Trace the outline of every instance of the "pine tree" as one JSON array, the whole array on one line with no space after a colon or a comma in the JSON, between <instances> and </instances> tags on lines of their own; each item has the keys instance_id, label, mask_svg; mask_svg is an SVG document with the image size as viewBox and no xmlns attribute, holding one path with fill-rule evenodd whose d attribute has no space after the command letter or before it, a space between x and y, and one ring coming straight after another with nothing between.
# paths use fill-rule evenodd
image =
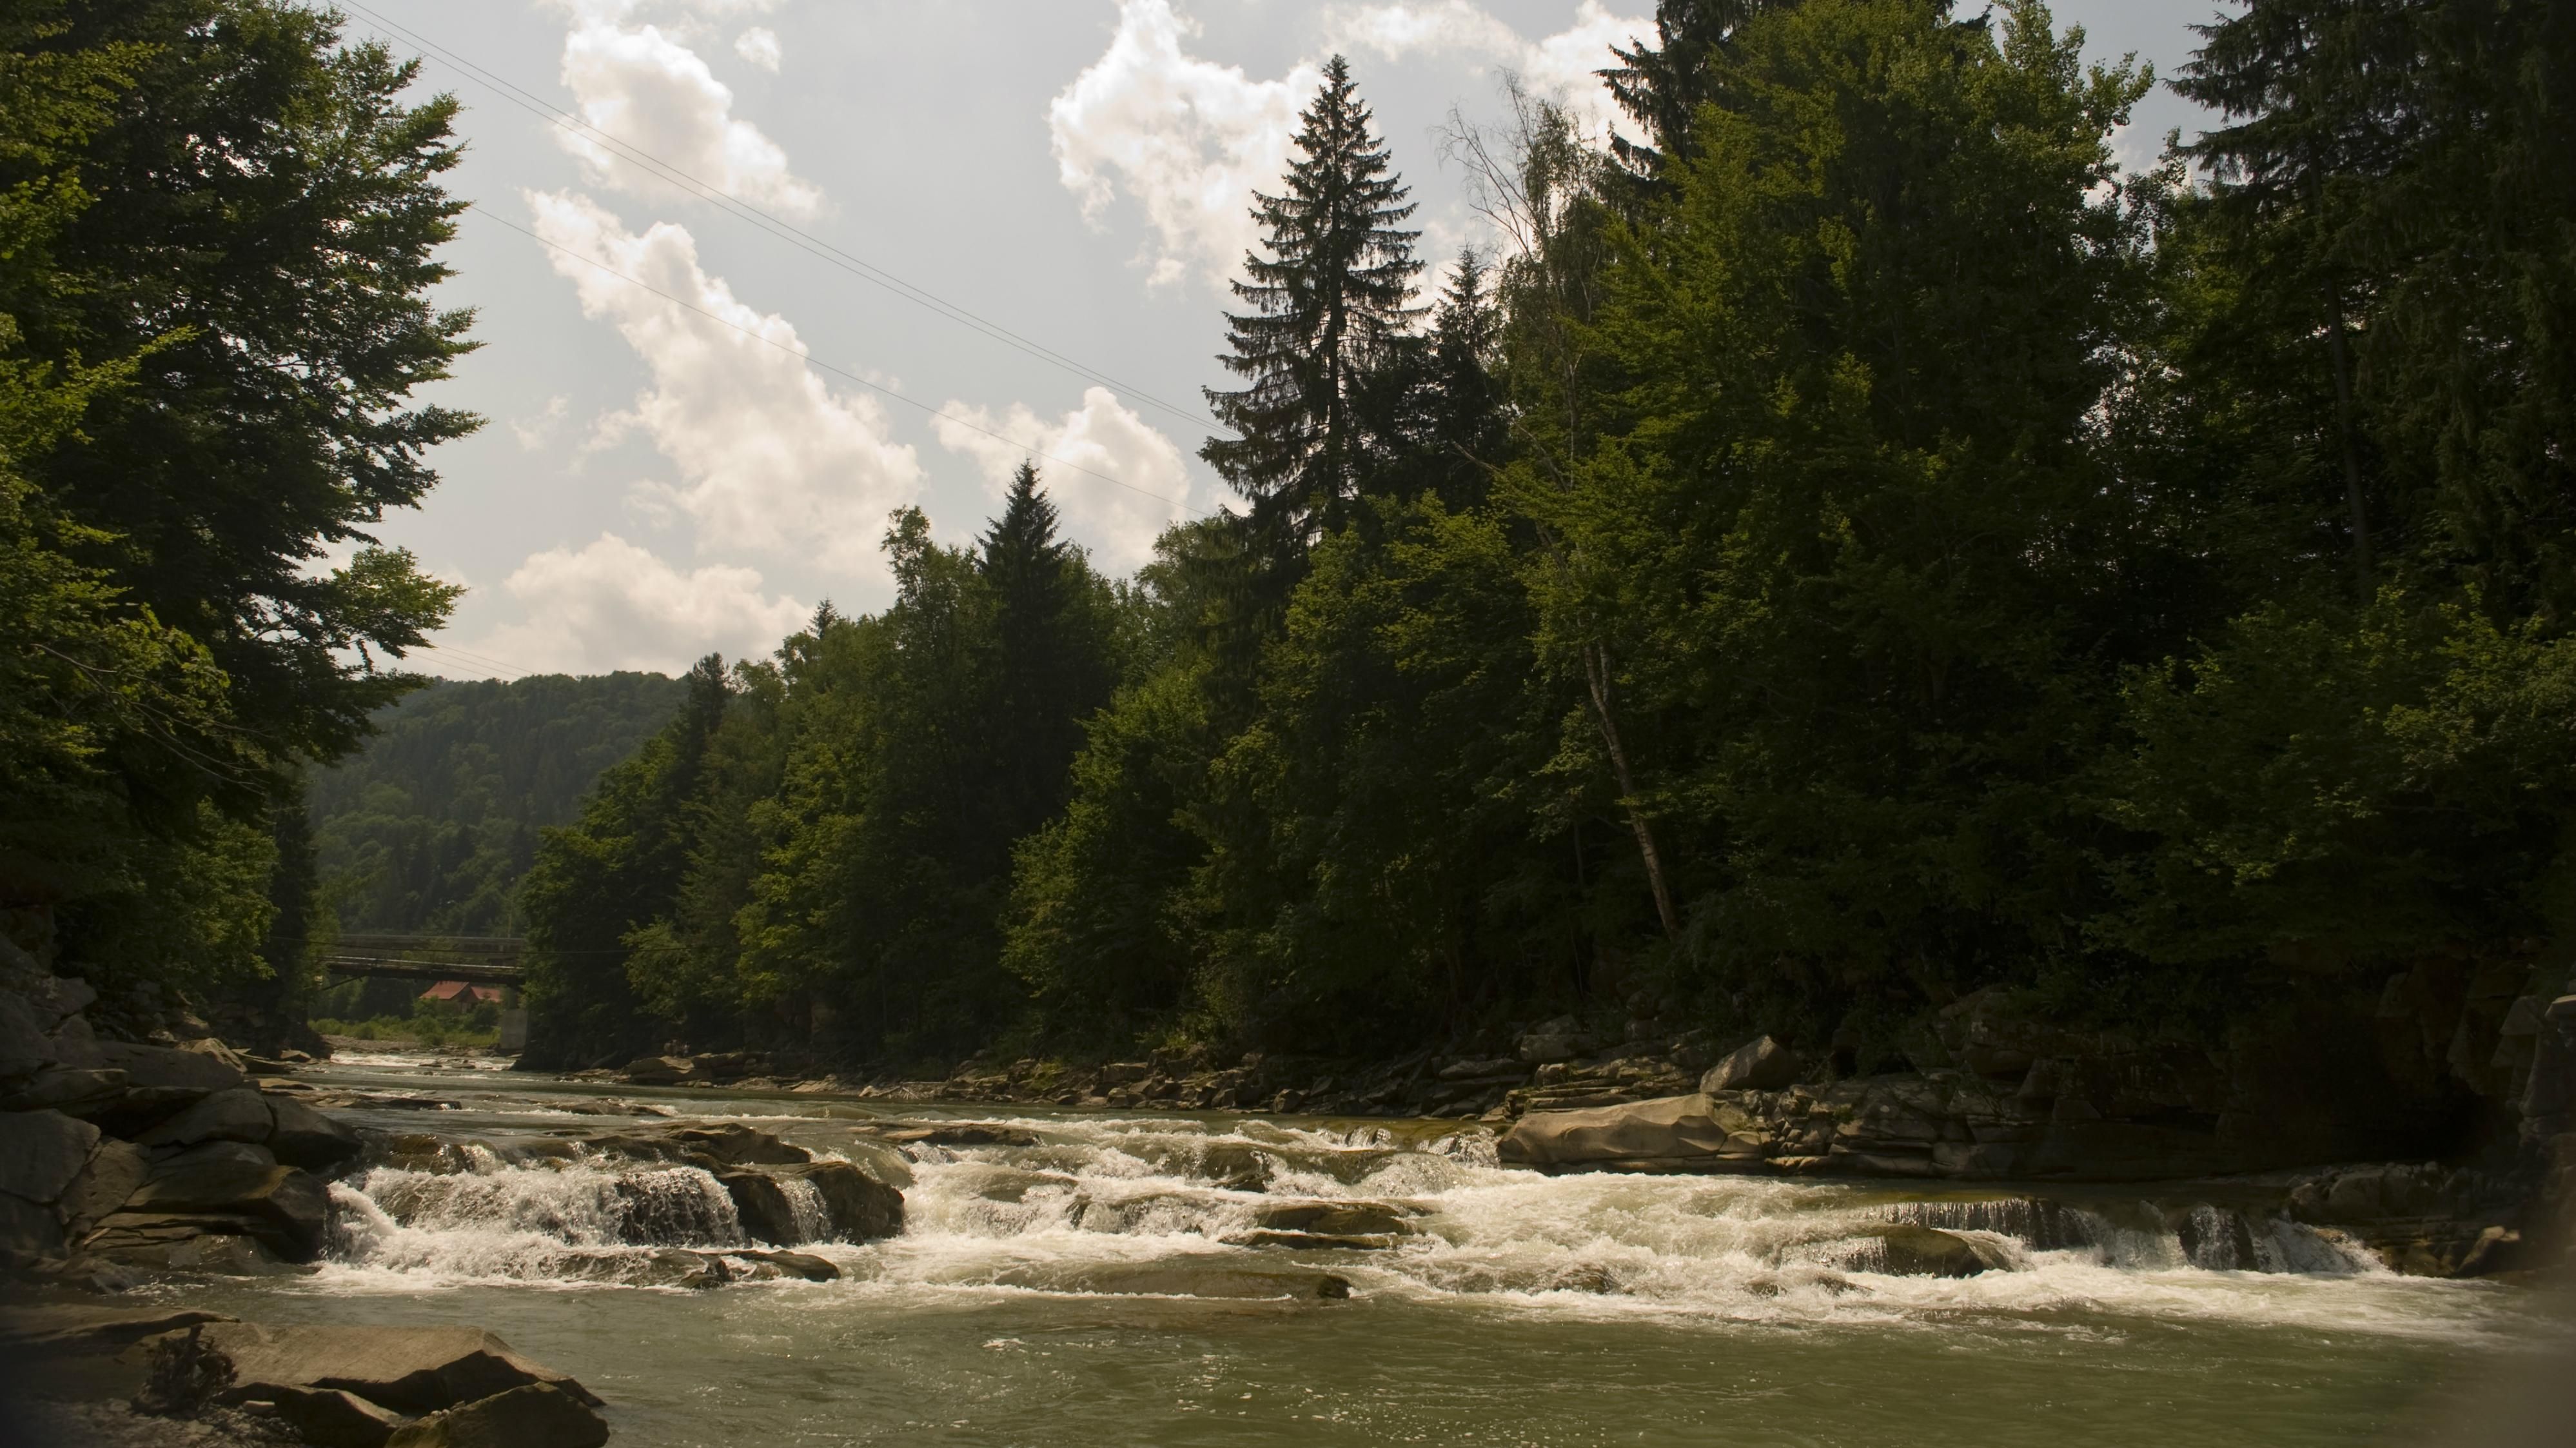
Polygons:
<instances>
[{"instance_id":1,"label":"pine tree","mask_svg":"<svg viewBox=\"0 0 2576 1448\"><path fill-rule=\"evenodd\" d=\"M1246 279L1232 285L1251 311L1227 316L1232 351L1221 363L1250 384L1240 391L1206 393L1217 418L1241 436L1208 441L1200 454L1253 503L1256 526L1301 542L1334 525L1361 477L1365 439L1357 399L1373 367L1415 319L1413 242L1419 232L1398 229L1413 210L1381 139L1370 133L1374 117L1356 95L1345 59L1330 59L1318 97L1303 115L1283 194L1255 196L1269 257L1246 254Z\"/></svg>"},{"instance_id":2,"label":"pine tree","mask_svg":"<svg viewBox=\"0 0 2576 1448\"><path fill-rule=\"evenodd\" d=\"M1004 509L981 540L980 570L993 599L996 661L990 741L994 748L998 844L1005 846L1055 813L1063 804L1068 763L1081 744L1081 718L1106 701L1110 685L1101 639L1085 606L1086 569L1078 549L1057 537L1058 511L1041 487L1034 465L1024 462L1013 479Z\"/></svg>"},{"instance_id":3,"label":"pine tree","mask_svg":"<svg viewBox=\"0 0 2576 1448\"><path fill-rule=\"evenodd\" d=\"M1651 183L1661 178L1668 165L1691 154L1690 132L1698 107L1714 97L1709 61L1747 21L1777 0L1659 0L1656 9L1657 46L1633 40L1629 49L1611 47L1620 64L1598 72L1615 101L1644 131L1640 141L1612 132L1609 146L1614 159L1634 179Z\"/></svg>"}]
</instances>

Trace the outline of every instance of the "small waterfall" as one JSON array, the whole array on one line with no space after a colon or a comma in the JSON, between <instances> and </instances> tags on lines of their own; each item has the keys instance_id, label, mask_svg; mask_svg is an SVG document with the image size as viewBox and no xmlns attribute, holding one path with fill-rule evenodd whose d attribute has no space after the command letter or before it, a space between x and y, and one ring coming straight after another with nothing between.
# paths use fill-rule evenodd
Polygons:
<instances>
[{"instance_id":1,"label":"small waterfall","mask_svg":"<svg viewBox=\"0 0 2576 1448\"><path fill-rule=\"evenodd\" d=\"M2099 1216L2039 1197L1986 1200L1906 1203L1887 1208L1885 1220L1957 1232L1979 1232L2017 1241L2032 1250L2051 1251L2101 1247L2110 1241L2114 1229Z\"/></svg>"},{"instance_id":2,"label":"small waterfall","mask_svg":"<svg viewBox=\"0 0 2576 1448\"><path fill-rule=\"evenodd\" d=\"M782 1177L777 1182L790 1210L798 1241L802 1243L818 1243L833 1238L833 1224L821 1193L811 1182L797 1177Z\"/></svg>"},{"instance_id":3,"label":"small waterfall","mask_svg":"<svg viewBox=\"0 0 2576 1448\"><path fill-rule=\"evenodd\" d=\"M538 1167L512 1165L470 1145L459 1154L477 1169L448 1172L377 1166L331 1188L337 1228L333 1257L353 1266L450 1276L520 1279L647 1280L685 1269L673 1259L655 1260L655 1250L735 1248L747 1244L732 1198L710 1174L694 1167L621 1165L590 1160Z\"/></svg>"}]
</instances>

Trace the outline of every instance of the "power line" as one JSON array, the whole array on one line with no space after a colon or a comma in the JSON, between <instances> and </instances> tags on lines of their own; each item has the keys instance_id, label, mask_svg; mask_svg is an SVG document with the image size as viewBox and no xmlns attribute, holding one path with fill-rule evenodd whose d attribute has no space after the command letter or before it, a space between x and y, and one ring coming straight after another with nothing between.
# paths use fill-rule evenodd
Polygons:
<instances>
[{"instance_id":1,"label":"power line","mask_svg":"<svg viewBox=\"0 0 2576 1448\"><path fill-rule=\"evenodd\" d=\"M1205 511L1038 448L1034 446L912 398L854 372L823 362L805 352L690 302L560 244L472 203L472 210L559 253L799 360L801 364L837 375L932 416L1004 442L1027 453L1192 514L1208 516Z\"/></svg>"},{"instance_id":2,"label":"power line","mask_svg":"<svg viewBox=\"0 0 2576 1448\"><path fill-rule=\"evenodd\" d=\"M352 0L348 6L432 54L507 100L563 129L579 133L662 181L751 224L821 260L1014 349L1161 410L1196 427L1221 427L1203 413L1170 403L975 314L793 225L772 213L637 147L369 8Z\"/></svg>"},{"instance_id":3,"label":"power line","mask_svg":"<svg viewBox=\"0 0 2576 1448\"><path fill-rule=\"evenodd\" d=\"M469 664L490 670L510 681L531 676L528 672L508 663L452 645L425 642L412 647L448 655Z\"/></svg>"}]
</instances>

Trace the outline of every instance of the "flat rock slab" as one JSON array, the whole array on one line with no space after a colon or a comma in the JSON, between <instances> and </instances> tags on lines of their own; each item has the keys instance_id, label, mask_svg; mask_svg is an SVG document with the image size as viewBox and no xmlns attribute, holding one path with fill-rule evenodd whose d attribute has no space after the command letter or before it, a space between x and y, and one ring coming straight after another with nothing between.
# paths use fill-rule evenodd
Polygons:
<instances>
[{"instance_id":1,"label":"flat rock slab","mask_svg":"<svg viewBox=\"0 0 2576 1448\"><path fill-rule=\"evenodd\" d=\"M227 1403L265 1402L274 1406L278 1416L295 1429L300 1437L314 1448L381 1448L402 1424L400 1416L346 1391L252 1382L225 1391L221 1400Z\"/></svg>"},{"instance_id":2,"label":"flat rock slab","mask_svg":"<svg viewBox=\"0 0 2576 1448\"><path fill-rule=\"evenodd\" d=\"M234 1322L223 1314L193 1309L138 1310L68 1304L0 1309L0 1350L12 1355L44 1356L118 1353L145 1339L199 1325Z\"/></svg>"},{"instance_id":3,"label":"flat rock slab","mask_svg":"<svg viewBox=\"0 0 2576 1448\"><path fill-rule=\"evenodd\" d=\"M1670 1097L1622 1105L1579 1110L1533 1112L1521 1119L1497 1146L1505 1164L1545 1167L1579 1166L1618 1161L1643 1161L1717 1157L1727 1149L1730 1131L1718 1121L1710 1098L1704 1094Z\"/></svg>"},{"instance_id":4,"label":"flat rock slab","mask_svg":"<svg viewBox=\"0 0 2576 1448\"><path fill-rule=\"evenodd\" d=\"M429 1416L395 1430L386 1441L386 1448L599 1448L608 1438L608 1426L589 1406L550 1384L534 1384L514 1389Z\"/></svg>"},{"instance_id":5,"label":"flat rock slab","mask_svg":"<svg viewBox=\"0 0 2576 1448\"><path fill-rule=\"evenodd\" d=\"M404 1414L432 1413L534 1384L544 1384L582 1405L597 1407L600 1401L573 1379L528 1361L491 1332L467 1327L270 1326L227 1322L204 1328L204 1342L234 1363L236 1381L344 1390Z\"/></svg>"}]
</instances>

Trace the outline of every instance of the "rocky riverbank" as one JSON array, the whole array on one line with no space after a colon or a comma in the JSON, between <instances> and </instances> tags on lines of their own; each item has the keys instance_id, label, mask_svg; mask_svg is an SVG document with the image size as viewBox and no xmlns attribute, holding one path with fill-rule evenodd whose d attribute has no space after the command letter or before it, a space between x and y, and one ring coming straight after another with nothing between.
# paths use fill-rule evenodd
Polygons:
<instances>
[{"instance_id":1,"label":"rocky riverbank","mask_svg":"<svg viewBox=\"0 0 2576 1448\"><path fill-rule=\"evenodd\" d=\"M269 1327L195 1309L136 1310L52 1303L0 1308L0 1353L10 1366L0 1385L0 1404L12 1410L13 1441L49 1448L154 1448L181 1443L377 1448L597 1448L610 1436L599 1399L575 1379L524 1359L494 1334L469 1327Z\"/></svg>"},{"instance_id":2,"label":"rocky riverbank","mask_svg":"<svg viewBox=\"0 0 2576 1448\"><path fill-rule=\"evenodd\" d=\"M2389 978L2375 1000L2343 1002L2242 1030L2220 1048L2069 1028L2040 1017L2027 998L1991 989L1953 1003L1909 1040L1910 1071L1857 1076L1848 1040L1801 1051L1766 1037L1720 1049L1706 1034L1662 1035L1646 1020L1618 1031L1568 1015L1459 1052L1372 1063L1257 1052L1223 1060L1202 1049L1096 1065L970 1060L941 1080L795 1078L754 1052L650 1057L595 1075L636 1085L843 1092L873 1100L1122 1110L1253 1111L1333 1117L1452 1117L1496 1130L1506 1162L1548 1169L2095 1183L2259 1177L2297 1219L2349 1231L2401 1271L2472 1276L2557 1261L2570 1251L2576 1161L2576 983L2531 964L2435 960Z\"/></svg>"}]
</instances>

